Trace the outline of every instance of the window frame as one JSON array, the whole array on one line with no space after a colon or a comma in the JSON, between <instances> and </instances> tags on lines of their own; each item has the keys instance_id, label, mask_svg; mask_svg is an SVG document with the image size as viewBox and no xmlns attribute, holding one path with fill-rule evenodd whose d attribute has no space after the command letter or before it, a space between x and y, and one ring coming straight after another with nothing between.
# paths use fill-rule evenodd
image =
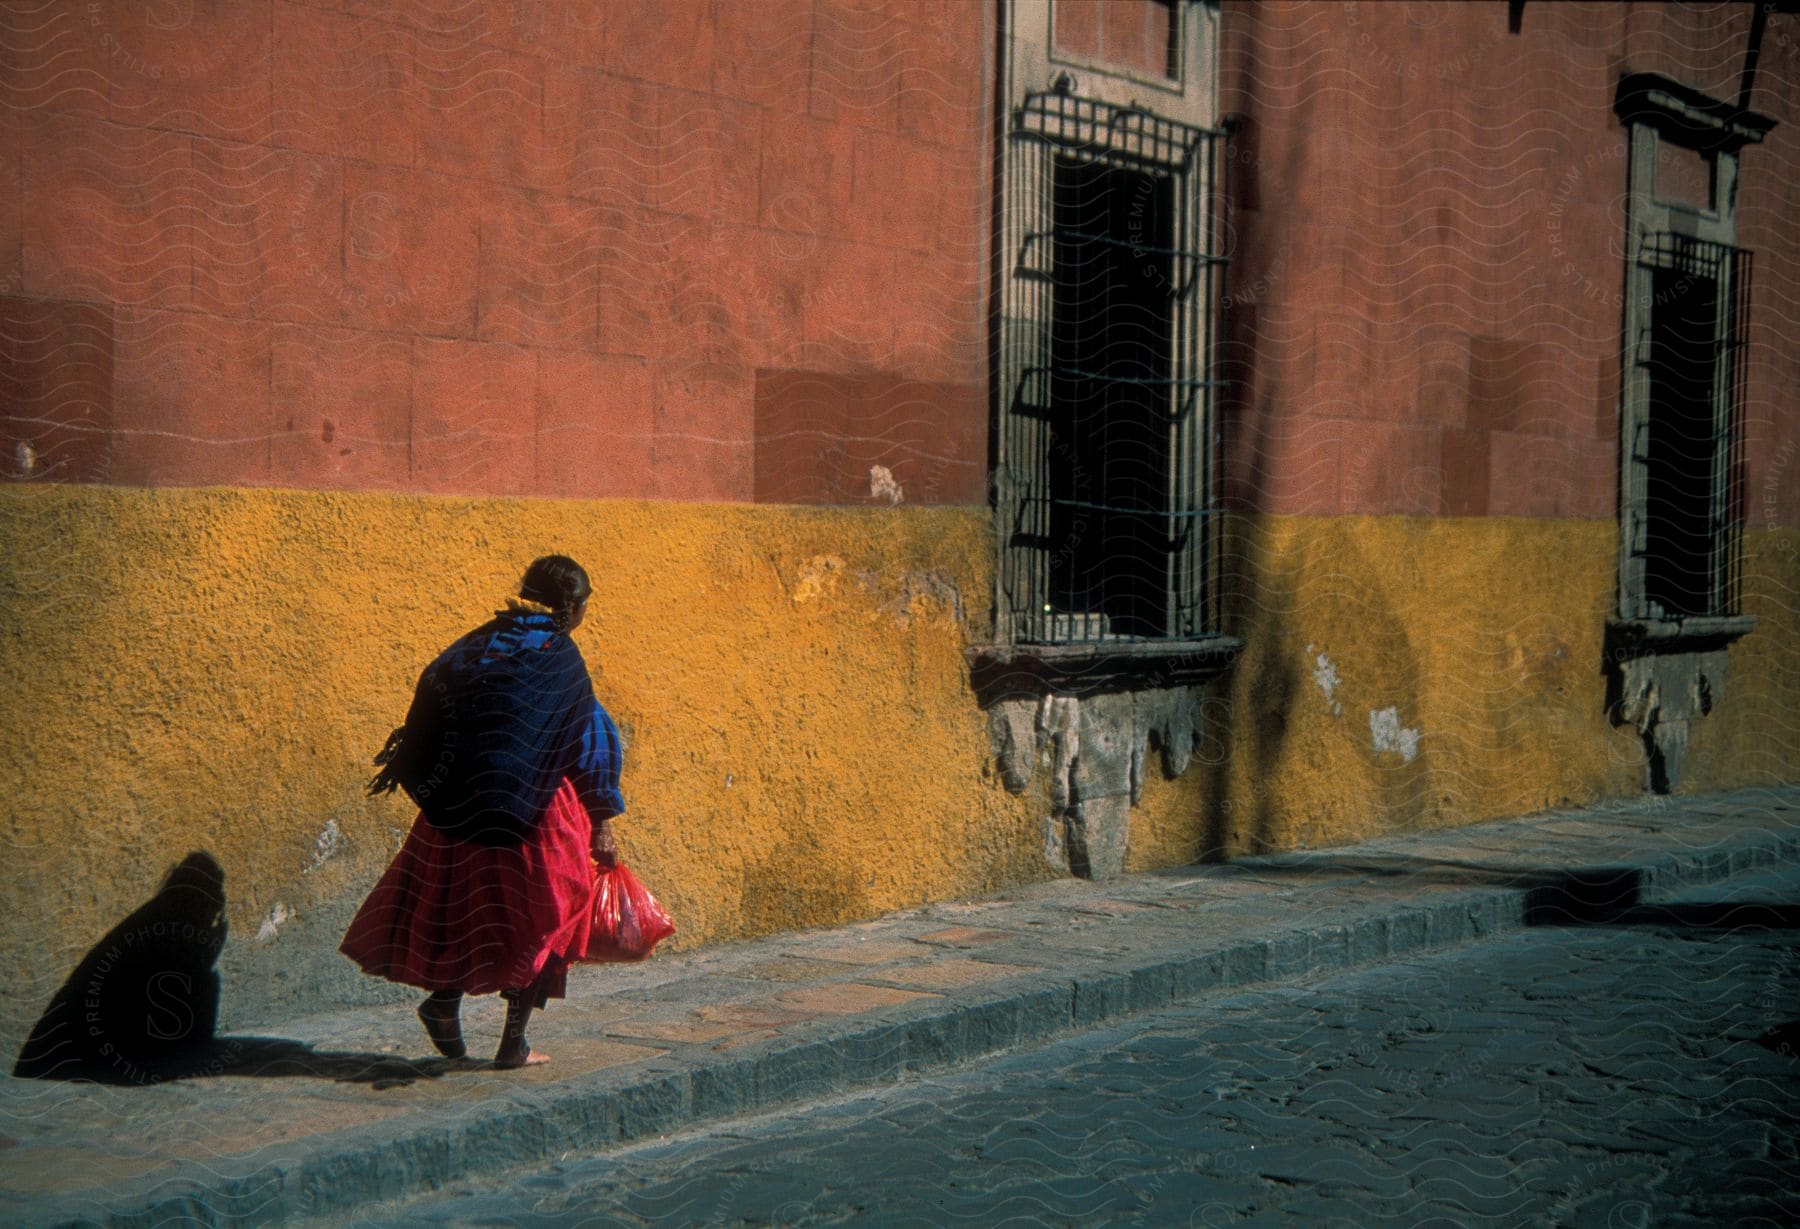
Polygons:
<instances>
[{"instance_id":1,"label":"window frame","mask_svg":"<svg viewBox=\"0 0 1800 1229\"><path fill-rule=\"evenodd\" d=\"M1165 92L1179 97L1188 93L1188 67L1190 56L1187 37L1190 19L1185 10L1193 0L1165 0L1171 12L1172 59L1175 65L1174 76L1150 76L1118 63L1078 56L1058 48L1056 34L1059 4L1054 3L1050 6L1047 45L1050 63L1107 75Z\"/></svg>"},{"instance_id":2,"label":"window frame","mask_svg":"<svg viewBox=\"0 0 1800 1229\"><path fill-rule=\"evenodd\" d=\"M1193 634L1159 639L1109 637L1084 640L1056 640L1031 627L1030 613L1043 613L1043 598L1008 591L1011 520L1018 513L1019 483L1007 460L1023 427L1010 412L1026 352L1040 347L1047 318L1022 319L1010 305L1018 270L1019 246L1028 232L1043 232L1053 196L1019 190L1016 126L1030 99L1102 109L1125 125L1205 134L1214 193L1223 164L1224 125L1218 122L1215 97L1219 8L1209 0L1178 0L1179 79L1149 82L1121 67L1080 64L1053 53L1053 0L1017 0L1005 7L996 135L994 213L993 491L996 526L993 644L973 646L968 653L976 686L989 700L1015 686L1032 695L1048 684L1064 694L1199 681L1219 673L1234 659L1242 644L1220 630L1216 614ZM1193 319L1205 329L1199 348L1209 380L1216 357L1222 282L1194 293L1213 297ZM1204 465L1209 505L1216 505L1218 450L1216 406L1207 406L1213 416L1198 444L1196 466ZM1223 528L1213 515L1207 528L1215 534ZM1207 594L1218 610L1217 584ZM1210 558L1216 575L1218 551L1215 545ZM1209 226L1223 224L1209 209ZM1207 252L1218 251L1209 231Z\"/></svg>"},{"instance_id":3,"label":"window frame","mask_svg":"<svg viewBox=\"0 0 1800 1229\"><path fill-rule=\"evenodd\" d=\"M1650 434L1653 416L1650 348L1656 309L1654 283L1664 253L1672 248L1706 246L1732 255L1719 282L1714 344L1743 339L1748 284L1732 284L1748 271L1748 254L1737 248L1735 218L1741 146L1760 140L1773 124L1768 118L1727 104L1659 74L1639 73L1621 79L1614 110L1628 128L1619 454L1619 523L1616 610L1608 625L1612 639L1674 648L1701 642L1727 642L1752 630L1755 620L1736 609L1736 587L1742 516L1742 345L1723 355L1714 373L1712 415L1718 451L1712 495L1708 588L1716 597L1705 614L1669 612L1654 608L1648 592ZM1658 193L1657 173L1664 141L1712 160L1711 199L1707 209L1665 198Z\"/></svg>"}]
</instances>

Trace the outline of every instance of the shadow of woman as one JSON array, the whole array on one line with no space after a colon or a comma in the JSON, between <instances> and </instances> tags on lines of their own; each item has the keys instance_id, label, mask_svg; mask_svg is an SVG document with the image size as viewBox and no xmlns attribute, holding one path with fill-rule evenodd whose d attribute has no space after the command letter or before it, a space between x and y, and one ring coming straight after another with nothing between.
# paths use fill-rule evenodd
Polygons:
<instances>
[{"instance_id":1,"label":"shadow of woman","mask_svg":"<svg viewBox=\"0 0 1800 1229\"><path fill-rule=\"evenodd\" d=\"M414 1062L391 1055L316 1051L304 1043L282 1039L217 1037L220 982L215 966L227 934L223 869L210 854L196 850L170 870L153 897L115 926L84 956L33 1027L16 1060L12 1073L17 1077L140 1085L207 1075L305 1076L381 1084L438 1075L456 1066L444 1059Z\"/></svg>"},{"instance_id":2,"label":"shadow of woman","mask_svg":"<svg viewBox=\"0 0 1800 1229\"><path fill-rule=\"evenodd\" d=\"M17 1059L12 1073L25 1078L83 1079L128 1083L153 1083L210 1050L216 1030L220 985L214 966L226 936L224 873L213 856L197 850L172 869L154 896L107 933L78 964L34 1026Z\"/></svg>"},{"instance_id":3,"label":"shadow of woman","mask_svg":"<svg viewBox=\"0 0 1800 1229\"><path fill-rule=\"evenodd\" d=\"M396 1087L422 1079L434 1079L453 1071L478 1069L488 1065L477 1060L435 1057L412 1059L390 1054L353 1051L317 1050L307 1043L281 1037L220 1037L210 1049L205 1065L185 1073L187 1077L207 1075L268 1078L303 1077L372 1085L377 1088Z\"/></svg>"}]
</instances>

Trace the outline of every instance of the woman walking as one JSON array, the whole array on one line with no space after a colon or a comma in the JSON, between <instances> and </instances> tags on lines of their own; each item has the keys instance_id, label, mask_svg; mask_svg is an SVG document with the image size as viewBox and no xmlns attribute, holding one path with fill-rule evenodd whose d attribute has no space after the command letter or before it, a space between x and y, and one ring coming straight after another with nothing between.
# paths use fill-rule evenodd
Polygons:
<instances>
[{"instance_id":1,"label":"woman walking","mask_svg":"<svg viewBox=\"0 0 1800 1229\"><path fill-rule=\"evenodd\" d=\"M340 949L369 973L431 992L417 1011L437 1051L454 1059L466 1054L459 1021L462 995L500 992L509 1006L494 1066L516 1068L548 1061L526 1042L525 1030L533 1009L564 995L567 969L587 953L595 883L589 858L612 867L618 854L608 820L622 813L620 735L594 694L584 660L570 636L584 618L591 587L586 571L564 555L534 560L506 609L450 646L422 674L404 725L394 731L376 762L384 767L369 784L371 795L403 786L421 809L406 841L348 928Z\"/></svg>"}]
</instances>

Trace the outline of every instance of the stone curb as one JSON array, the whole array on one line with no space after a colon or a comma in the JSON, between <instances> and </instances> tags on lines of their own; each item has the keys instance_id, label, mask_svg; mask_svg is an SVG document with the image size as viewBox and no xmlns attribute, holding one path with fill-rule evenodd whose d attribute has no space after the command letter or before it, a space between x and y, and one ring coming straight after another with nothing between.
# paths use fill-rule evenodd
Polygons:
<instances>
[{"instance_id":1,"label":"stone curb","mask_svg":"<svg viewBox=\"0 0 1800 1229\"><path fill-rule=\"evenodd\" d=\"M493 1175L687 1128L876 1085L1029 1046L1216 992L1309 978L1455 946L1523 928L1653 898L1758 868L1800 862L1800 827L1762 827L1698 850L1571 866L1546 882L1444 891L1428 902L1395 899L1349 906L1324 904L1329 921L1263 926L1255 933L1203 950L1165 946L1119 957L1097 956L853 1018L828 1018L730 1053L670 1054L624 1072L599 1071L554 1085L518 1086L479 1111L411 1130L404 1120L357 1126L311 1142L281 1159L225 1158L182 1175L117 1184L82 1198L60 1198L55 1213L19 1222L34 1229L140 1229L171 1224L246 1227L346 1215L379 1201L419 1196L475 1174ZM1243 870L1305 868L1304 855L1271 855L1228 864ZM1480 826L1450 830L1453 836L1478 835ZM1386 840L1351 850L1400 847Z\"/></svg>"}]
</instances>

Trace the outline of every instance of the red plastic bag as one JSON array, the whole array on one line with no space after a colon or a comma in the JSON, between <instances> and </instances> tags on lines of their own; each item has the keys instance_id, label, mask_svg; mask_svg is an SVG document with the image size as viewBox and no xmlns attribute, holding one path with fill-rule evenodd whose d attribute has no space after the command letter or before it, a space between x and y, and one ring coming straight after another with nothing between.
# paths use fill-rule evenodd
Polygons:
<instances>
[{"instance_id":1,"label":"red plastic bag","mask_svg":"<svg viewBox=\"0 0 1800 1229\"><path fill-rule=\"evenodd\" d=\"M623 864L607 867L596 865L597 878L592 929L585 954L587 961L608 962L638 961L648 957L657 943L675 933L674 923L662 905Z\"/></svg>"}]
</instances>

